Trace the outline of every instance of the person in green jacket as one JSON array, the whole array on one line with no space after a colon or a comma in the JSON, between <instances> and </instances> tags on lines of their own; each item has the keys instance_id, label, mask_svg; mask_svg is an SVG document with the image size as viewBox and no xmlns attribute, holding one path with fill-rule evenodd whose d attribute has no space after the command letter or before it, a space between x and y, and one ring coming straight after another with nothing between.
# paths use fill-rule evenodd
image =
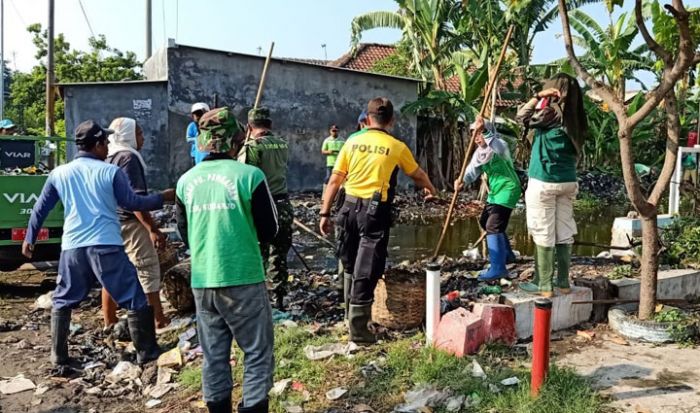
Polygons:
<instances>
[{"instance_id":1,"label":"person in green jacket","mask_svg":"<svg viewBox=\"0 0 700 413\"><path fill-rule=\"evenodd\" d=\"M207 152L207 156L178 180L176 194L177 220L179 233L191 252L191 284L196 307L198 336L204 356L202 371L202 391L209 413L231 413L233 384L230 359L232 339L244 353L244 368L241 399L237 411L241 413L268 413L268 392L272 388L274 368L272 311L267 293L263 263L258 243L271 241L277 231L277 217L274 204L263 172L257 168L234 160L245 139L244 129L227 107L207 111L199 120L198 146Z\"/></svg>"},{"instance_id":2,"label":"person in green jacket","mask_svg":"<svg viewBox=\"0 0 700 413\"><path fill-rule=\"evenodd\" d=\"M490 268L479 273L479 281L490 281L509 276L505 263L514 261L515 257L506 234L506 230L512 211L515 207L522 193L519 180L514 168L507 144L499 136L492 122L486 122L479 116L469 129L475 130L475 142L478 146L470 161L463 180L455 180L455 192L477 180L483 172L488 176L489 195L480 219L480 224L487 234L486 238L489 252Z\"/></svg>"},{"instance_id":3,"label":"person in green jacket","mask_svg":"<svg viewBox=\"0 0 700 413\"><path fill-rule=\"evenodd\" d=\"M292 225L294 217L294 211L288 196L287 180L288 144L286 140L272 132L272 123L269 108L260 107L249 111L248 116L248 126L251 138L242 150L238 160L245 163L260 168L264 173L277 208L278 216L279 230L272 242L261 243L261 249L267 268L267 274L272 283L272 290L275 296L276 306L279 310L284 310L284 298L287 292L289 275L287 261L287 254L292 245Z\"/></svg>"},{"instance_id":4,"label":"person in green jacket","mask_svg":"<svg viewBox=\"0 0 700 413\"><path fill-rule=\"evenodd\" d=\"M577 173L577 164L587 129L587 124L583 103L583 94L577 80L569 75L561 73L544 82L543 89L519 109L516 117L525 127L534 131L527 189L525 193L527 225L536 247L535 258L535 276L533 282L519 284L523 291L548 297L553 296L553 287L557 287L564 294L570 293L569 272L572 245L578 230L573 215L573 203L578 192ZM556 261L556 281L554 279Z\"/></svg>"}]
</instances>

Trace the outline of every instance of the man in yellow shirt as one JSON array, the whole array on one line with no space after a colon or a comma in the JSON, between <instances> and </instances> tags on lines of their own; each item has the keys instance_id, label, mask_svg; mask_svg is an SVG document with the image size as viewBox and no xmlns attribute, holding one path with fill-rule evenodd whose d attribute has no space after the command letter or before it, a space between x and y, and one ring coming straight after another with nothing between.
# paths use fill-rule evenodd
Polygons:
<instances>
[{"instance_id":1,"label":"man in yellow shirt","mask_svg":"<svg viewBox=\"0 0 700 413\"><path fill-rule=\"evenodd\" d=\"M391 207L396 189L399 168L426 192L426 199L434 196L437 192L427 175L417 164L409 148L402 142L389 134L395 122L393 106L389 98L379 97L369 101L367 109L367 127L350 136L340 152L323 198L320 227L322 234L327 235L332 231L331 206L340 187L344 184L346 194L344 203L335 220L340 229L338 253L344 268L346 303L351 341L369 343L376 341L376 337L369 330L367 325L371 318L371 308L374 298L374 289L385 268L391 219Z\"/></svg>"}]
</instances>

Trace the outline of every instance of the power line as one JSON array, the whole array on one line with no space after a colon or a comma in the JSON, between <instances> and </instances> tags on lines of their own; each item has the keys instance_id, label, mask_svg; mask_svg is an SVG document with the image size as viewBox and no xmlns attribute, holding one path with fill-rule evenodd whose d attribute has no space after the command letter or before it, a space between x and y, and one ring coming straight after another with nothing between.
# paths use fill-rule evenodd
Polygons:
<instances>
[{"instance_id":1,"label":"power line","mask_svg":"<svg viewBox=\"0 0 700 413\"><path fill-rule=\"evenodd\" d=\"M165 0L162 0L162 9L163 29L163 44L167 45L166 25L166 21L165 4Z\"/></svg>"},{"instance_id":2,"label":"power line","mask_svg":"<svg viewBox=\"0 0 700 413\"><path fill-rule=\"evenodd\" d=\"M22 23L24 27L26 27L28 26L26 22L16 6L13 0L11 0L9 1L13 9L17 15L19 19Z\"/></svg>"},{"instance_id":3,"label":"power line","mask_svg":"<svg viewBox=\"0 0 700 413\"><path fill-rule=\"evenodd\" d=\"M93 38L95 37L95 34L90 23L89 19L83 4L82 1L83 0L78 0L83 15L90 31Z\"/></svg>"}]
</instances>

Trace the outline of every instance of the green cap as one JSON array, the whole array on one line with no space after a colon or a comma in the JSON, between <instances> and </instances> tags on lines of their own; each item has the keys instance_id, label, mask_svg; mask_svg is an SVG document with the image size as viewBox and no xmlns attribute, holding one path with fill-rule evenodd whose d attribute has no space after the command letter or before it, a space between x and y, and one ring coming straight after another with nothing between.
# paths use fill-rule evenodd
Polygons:
<instances>
[{"instance_id":1,"label":"green cap","mask_svg":"<svg viewBox=\"0 0 700 413\"><path fill-rule=\"evenodd\" d=\"M248 113L248 122L271 120L270 116L270 112L268 108L264 107L257 107L259 108L251 109Z\"/></svg>"},{"instance_id":2,"label":"green cap","mask_svg":"<svg viewBox=\"0 0 700 413\"><path fill-rule=\"evenodd\" d=\"M205 113L199 121L199 127L200 133L197 139L200 150L205 152L222 153L228 152L235 143L240 143L244 138L244 128L227 107L213 109Z\"/></svg>"}]
</instances>

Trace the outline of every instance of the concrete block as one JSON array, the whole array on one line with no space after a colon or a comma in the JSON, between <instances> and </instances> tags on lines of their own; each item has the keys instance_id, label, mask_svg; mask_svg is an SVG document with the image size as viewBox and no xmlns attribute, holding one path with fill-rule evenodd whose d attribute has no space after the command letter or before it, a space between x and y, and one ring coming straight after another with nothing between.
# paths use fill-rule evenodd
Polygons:
<instances>
[{"instance_id":1,"label":"concrete block","mask_svg":"<svg viewBox=\"0 0 700 413\"><path fill-rule=\"evenodd\" d=\"M676 269L674 270L659 271L658 275L657 290L657 297L660 299L684 299L690 297L700 297L700 270L688 269ZM618 298L625 299L635 300L639 299L641 281L639 279L623 278L625 279L613 280L611 282L618 287Z\"/></svg>"},{"instance_id":2,"label":"concrete block","mask_svg":"<svg viewBox=\"0 0 700 413\"><path fill-rule=\"evenodd\" d=\"M463 308L459 308L444 315L439 323L434 343L435 347L455 355L461 357L467 354L475 354L479 348L485 341L484 332L484 323L481 318Z\"/></svg>"},{"instance_id":3,"label":"concrete block","mask_svg":"<svg viewBox=\"0 0 700 413\"><path fill-rule=\"evenodd\" d=\"M578 324L589 320L592 312L592 304L579 304L573 305L572 302L577 301L589 301L593 299L592 289L584 287L572 286L571 293L566 295L556 295L551 298L553 305L552 310L551 327L552 331L557 331L572 327ZM505 303L513 307L515 312L516 335L520 339L527 339L531 337L533 333L534 313L535 307L534 302L539 296L532 295L518 291L518 292L502 294L505 298Z\"/></svg>"},{"instance_id":4,"label":"concrete block","mask_svg":"<svg viewBox=\"0 0 700 413\"><path fill-rule=\"evenodd\" d=\"M611 246L626 247L629 245L629 241L627 237L633 238L642 236L641 229L641 220L637 218L618 217L614 220L612 228ZM673 220L673 216L665 214L657 216L657 226L662 229L665 228L671 224ZM609 250L613 256L622 256L632 254L634 253L630 250Z\"/></svg>"},{"instance_id":5,"label":"concrete block","mask_svg":"<svg viewBox=\"0 0 700 413\"><path fill-rule=\"evenodd\" d=\"M510 346L514 344L516 340L515 321L515 313L513 307L505 305L488 303L475 303L473 310L474 315L482 319L484 323L484 336L486 342L501 342Z\"/></svg>"}]
</instances>

